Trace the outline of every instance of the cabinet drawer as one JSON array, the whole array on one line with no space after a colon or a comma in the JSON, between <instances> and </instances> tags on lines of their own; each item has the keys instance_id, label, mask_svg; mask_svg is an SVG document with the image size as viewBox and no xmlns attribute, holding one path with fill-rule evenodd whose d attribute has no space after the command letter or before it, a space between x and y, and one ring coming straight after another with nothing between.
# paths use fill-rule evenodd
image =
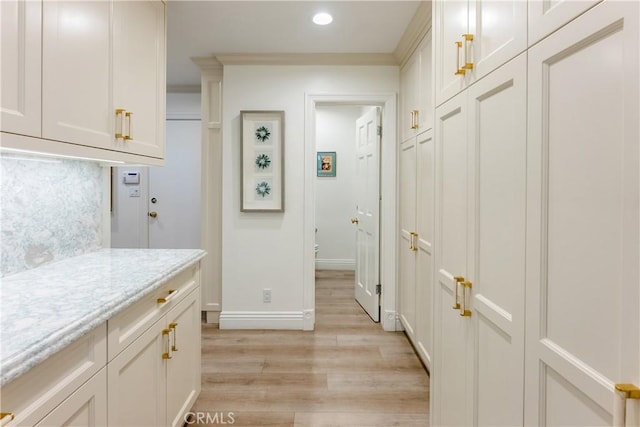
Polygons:
<instances>
[{"instance_id":1,"label":"cabinet drawer","mask_svg":"<svg viewBox=\"0 0 640 427\"><path fill-rule=\"evenodd\" d=\"M2 404L1 411L13 413L16 417L6 426L19 425L35 425L98 371L106 365L106 323L102 325L27 372L2 388Z\"/></svg>"},{"instance_id":2,"label":"cabinet drawer","mask_svg":"<svg viewBox=\"0 0 640 427\"><path fill-rule=\"evenodd\" d=\"M198 263L181 273L159 288L144 297L122 312L109 319L107 324L108 334L108 360L110 361L129 345L170 309L174 306L199 285Z\"/></svg>"}]
</instances>

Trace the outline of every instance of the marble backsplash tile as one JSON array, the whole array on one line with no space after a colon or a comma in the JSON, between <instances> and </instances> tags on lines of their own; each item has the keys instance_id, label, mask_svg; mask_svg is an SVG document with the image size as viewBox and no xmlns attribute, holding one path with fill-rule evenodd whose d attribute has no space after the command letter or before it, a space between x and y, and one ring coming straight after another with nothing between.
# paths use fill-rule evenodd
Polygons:
<instances>
[{"instance_id":1,"label":"marble backsplash tile","mask_svg":"<svg viewBox=\"0 0 640 427\"><path fill-rule=\"evenodd\" d=\"M0 247L1 254L0 277L9 275L37 267L43 264L86 253L99 249L102 244L102 170L100 165L92 162L2 153L0 157Z\"/></svg>"}]
</instances>

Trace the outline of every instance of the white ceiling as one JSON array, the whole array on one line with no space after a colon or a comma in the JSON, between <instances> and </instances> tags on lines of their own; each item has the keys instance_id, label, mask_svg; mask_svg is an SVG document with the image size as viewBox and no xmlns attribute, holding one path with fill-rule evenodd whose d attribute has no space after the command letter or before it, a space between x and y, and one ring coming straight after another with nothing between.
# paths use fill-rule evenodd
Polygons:
<instances>
[{"instance_id":1,"label":"white ceiling","mask_svg":"<svg viewBox=\"0 0 640 427\"><path fill-rule=\"evenodd\" d=\"M368 1L362 0L323 1L309 0L271 1L247 1L243 0L225 1L214 0L204 1L169 0L167 16L167 85L197 85L201 82L199 70L190 58L232 53L392 53L420 4L417 0ZM320 11L330 12L335 19L329 26L317 26L311 22L312 15Z\"/></svg>"}]
</instances>

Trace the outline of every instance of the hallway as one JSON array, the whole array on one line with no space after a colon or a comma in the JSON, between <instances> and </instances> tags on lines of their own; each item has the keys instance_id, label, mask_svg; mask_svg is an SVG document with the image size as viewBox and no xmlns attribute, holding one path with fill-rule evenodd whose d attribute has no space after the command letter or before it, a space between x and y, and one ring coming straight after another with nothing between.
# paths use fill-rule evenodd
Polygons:
<instances>
[{"instance_id":1,"label":"hallway","mask_svg":"<svg viewBox=\"0 0 640 427\"><path fill-rule=\"evenodd\" d=\"M429 406L428 376L403 333L383 332L379 324L373 323L354 299L353 272L317 271L316 276L316 331L253 331L219 330L217 326L202 325L202 391L192 411L203 421L194 425L228 424L247 426L427 426Z\"/></svg>"}]
</instances>

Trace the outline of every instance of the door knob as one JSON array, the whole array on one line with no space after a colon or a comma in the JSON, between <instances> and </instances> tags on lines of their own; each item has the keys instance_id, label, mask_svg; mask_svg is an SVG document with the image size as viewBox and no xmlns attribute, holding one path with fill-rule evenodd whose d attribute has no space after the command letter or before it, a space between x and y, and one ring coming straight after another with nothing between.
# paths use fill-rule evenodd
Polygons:
<instances>
[{"instance_id":1,"label":"door knob","mask_svg":"<svg viewBox=\"0 0 640 427\"><path fill-rule=\"evenodd\" d=\"M153 218L156 218L158 216L157 212L153 211L151 212L149 212L149 216Z\"/></svg>"},{"instance_id":2,"label":"door knob","mask_svg":"<svg viewBox=\"0 0 640 427\"><path fill-rule=\"evenodd\" d=\"M351 221L352 224L359 224L359 220L356 216L356 218L352 218Z\"/></svg>"}]
</instances>

